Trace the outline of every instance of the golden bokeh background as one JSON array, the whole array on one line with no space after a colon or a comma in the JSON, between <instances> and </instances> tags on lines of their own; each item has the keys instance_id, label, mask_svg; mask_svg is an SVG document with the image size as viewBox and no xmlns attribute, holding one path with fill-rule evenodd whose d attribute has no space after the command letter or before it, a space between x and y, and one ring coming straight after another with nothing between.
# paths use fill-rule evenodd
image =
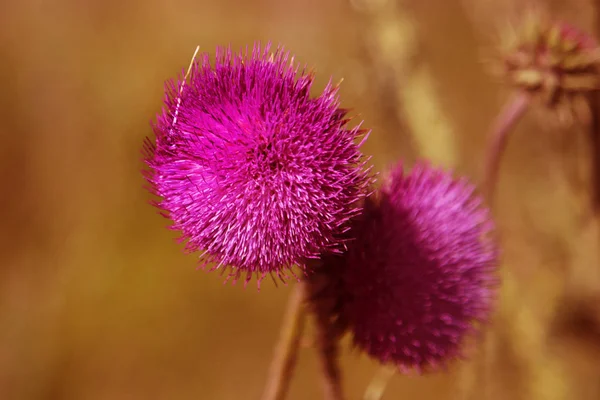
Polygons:
<instances>
[{"instance_id":1,"label":"golden bokeh background","mask_svg":"<svg viewBox=\"0 0 600 400\"><path fill-rule=\"evenodd\" d=\"M486 71L485 57L492 53L498 27L522 11L521 0L220 0L133 0L126 2L111 0L5 0L0 3L0 175L2 182L0 219L0 400L259 399L290 286L276 288L267 280L259 294L252 285L223 286L221 276L195 271L196 258L183 255L166 223L149 204L141 173L141 140L152 133L149 124L161 106L164 81L180 72L188 63L196 45L211 53L217 45L244 46L258 40L284 44L300 62L316 68L319 88L330 78L342 79L341 100L373 130L366 148L379 172L401 156L409 164L423 156L479 182L487 128L509 94ZM394 376L384 399L600 399L600 281L598 213L596 198L597 133L593 127L556 128L543 113L530 112L514 133L505 155L495 212L504 242L502 294L487 338L472 351L470 361L453 364L448 372L419 377ZM596 35L600 30L600 3L589 0L543 2L556 15ZM360 399L377 366L346 347L342 359L348 399ZM289 399L319 399L321 395L317 364L312 349L303 349Z\"/></svg>"}]
</instances>

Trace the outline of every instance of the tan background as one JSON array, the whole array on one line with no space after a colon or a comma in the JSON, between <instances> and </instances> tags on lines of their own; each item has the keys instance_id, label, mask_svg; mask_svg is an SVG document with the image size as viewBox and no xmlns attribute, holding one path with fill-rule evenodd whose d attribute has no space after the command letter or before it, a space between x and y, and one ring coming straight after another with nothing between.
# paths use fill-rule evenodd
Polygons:
<instances>
[{"instance_id":1,"label":"tan background","mask_svg":"<svg viewBox=\"0 0 600 400\"><path fill-rule=\"evenodd\" d=\"M264 0L244 1L128 0L22 0L0 2L0 339L0 399L259 399L289 287L276 289L268 281L259 294L253 287L222 286L220 276L195 271L195 257L182 255L164 221L148 204L139 170L141 139L151 133L148 123L161 106L163 82L186 66L196 45L207 51L230 42L235 48L259 40L285 44L301 62L315 67L321 88L330 76L344 80L341 93L344 105L353 108L373 131L366 149L380 171L400 156L410 163L422 155L479 181L486 128L508 94L486 72L482 60L493 48L495 27L519 11L519 0L405 0ZM505 242L502 294L498 311L485 355L474 353L472 362L453 364L449 374L393 378L386 394L387 399L600 399L600 275L597 222L593 204L593 132L589 129L558 130L550 127L542 113L530 113L516 132L508 148L502 172L496 212ZM303 350L289 399L312 399L320 396L315 358L310 350ZM343 361L349 399L359 399L376 368L372 362L346 350ZM554 13L595 33L600 9L587 0L567 0L550 4Z\"/></svg>"}]
</instances>

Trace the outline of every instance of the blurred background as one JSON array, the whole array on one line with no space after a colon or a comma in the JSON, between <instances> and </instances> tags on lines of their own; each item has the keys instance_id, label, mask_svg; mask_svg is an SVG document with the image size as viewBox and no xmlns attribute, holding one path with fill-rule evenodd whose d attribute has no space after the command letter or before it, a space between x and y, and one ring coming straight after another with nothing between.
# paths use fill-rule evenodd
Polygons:
<instances>
[{"instance_id":1,"label":"blurred background","mask_svg":"<svg viewBox=\"0 0 600 400\"><path fill-rule=\"evenodd\" d=\"M195 271L196 258L183 255L165 221L147 202L150 197L143 189L140 148L163 99L163 82L186 67L197 44L204 52L229 43L236 49L258 40L284 44L300 62L316 68L319 89L330 79L343 80L341 99L373 131L365 149L380 172L400 157L410 164L422 156L479 182L486 131L509 93L486 72L485 58L493 53L499 27L522 12L521 0L194 0L87 0L0 1L0 360L0 400L57 399L259 399L290 287L276 288L267 280L258 294L253 285L223 286L221 276ZM469 361L453 363L448 372L420 377L393 377L384 399L600 399L600 280L596 162L594 126L560 130L532 111L518 127L505 153L495 211L504 241L502 296L487 338L471 350ZM544 1L551 13L598 36L600 5L591 0ZM342 358L348 399L360 399L377 366L366 358L346 349ZM311 349L303 349L289 399L318 399L321 391L316 360Z\"/></svg>"}]
</instances>

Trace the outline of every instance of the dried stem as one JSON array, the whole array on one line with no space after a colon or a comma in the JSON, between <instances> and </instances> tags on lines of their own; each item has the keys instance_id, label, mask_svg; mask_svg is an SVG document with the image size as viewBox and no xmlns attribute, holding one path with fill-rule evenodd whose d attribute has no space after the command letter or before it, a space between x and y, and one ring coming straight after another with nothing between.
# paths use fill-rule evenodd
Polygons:
<instances>
[{"instance_id":1,"label":"dried stem","mask_svg":"<svg viewBox=\"0 0 600 400\"><path fill-rule=\"evenodd\" d=\"M492 204L494 198L501 157L508 141L508 134L524 114L530 103L530 97L526 92L518 91L513 97L505 106L498 116L493 125L489 137L489 143L485 157L485 173L483 189L489 203Z\"/></svg>"},{"instance_id":2,"label":"dried stem","mask_svg":"<svg viewBox=\"0 0 600 400\"><path fill-rule=\"evenodd\" d=\"M185 84L191 72L195 60L201 46L197 46L188 67L180 86L177 99L177 102L173 116L172 127L174 127L177 122L177 120L182 100L182 95Z\"/></svg>"},{"instance_id":3,"label":"dried stem","mask_svg":"<svg viewBox=\"0 0 600 400\"><path fill-rule=\"evenodd\" d=\"M323 383L324 397L325 400L343 400L344 398L341 380L341 371L339 365L339 345L338 347L339 336L330 321L329 315L318 307L315 309L316 327L317 331L316 343L320 364Z\"/></svg>"},{"instance_id":4,"label":"dried stem","mask_svg":"<svg viewBox=\"0 0 600 400\"><path fill-rule=\"evenodd\" d=\"M304 305L305 295L305 282L299 282L295 287L289 299L280 333L279 341L276 346L275 351L270 368L262 400L281 400L285 398L288 390L295 365L304 327L306 316Z\"/></svg>"}]
</instances>

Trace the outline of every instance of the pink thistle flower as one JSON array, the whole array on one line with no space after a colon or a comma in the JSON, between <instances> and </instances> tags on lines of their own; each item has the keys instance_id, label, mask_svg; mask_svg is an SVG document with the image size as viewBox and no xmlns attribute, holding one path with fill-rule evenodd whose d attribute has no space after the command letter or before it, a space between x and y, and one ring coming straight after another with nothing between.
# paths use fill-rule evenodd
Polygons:
<instances>
[{"instance_id":1,"label":"pink thistle flower","mask_svg":"<svg viewBox=\"0 0 600 400\"><path fill-rule=\"evenodd\" d=\"M360 212L362 200L372 179L359 149L366 136L362 129L347 127L346 110L340 109L336 86L328 85L319 97L310 97L314 77L303 70L298 75L298 66L281 47L271 54L268 44L264 49L256 45L252 52L232 53L230 49L217 49L215 64L211 65L209 55L204 53L192 65L189 77L167 82L164 108L154 125L155 141L146 140L145 161L149 168L146 173L152 192L162 198L154 203L173 221L171 228L180 231L188 252L204 251L202 266L213 263L212 269L229 270L235 282L243 273L247 283L254 274L261 280L267 273L283 279L295 263L304 269L307 260L317 258L323 253L335 253L344 249L343 234L348 228L349 220Z\"/></svg>"},{"instance_id":2,"label":"pink thistle flower","mask_svg":"<svg viewBox=\"0 0 600 400\"><path fill-rule=\"evenodd\" d=\"M490 236L493 227L488 210L482 206L482 199L474 195L475 188L465 180L456 180L448 173L419 164L407 175L399 164L378 194L376 200L368 199L363 214L357 223L355 231L357 235L346 256L346 266L341 277L343 288L339 295L343 300L342 318L352 335L355 345L381 362L395 365L403 370L414 369L419 371L444 365L448 361L461 355L461 347L467 334L475 332L478 324L486 321L491 311L496 285L497 249Z\"/></svg>"}]
</instances>

